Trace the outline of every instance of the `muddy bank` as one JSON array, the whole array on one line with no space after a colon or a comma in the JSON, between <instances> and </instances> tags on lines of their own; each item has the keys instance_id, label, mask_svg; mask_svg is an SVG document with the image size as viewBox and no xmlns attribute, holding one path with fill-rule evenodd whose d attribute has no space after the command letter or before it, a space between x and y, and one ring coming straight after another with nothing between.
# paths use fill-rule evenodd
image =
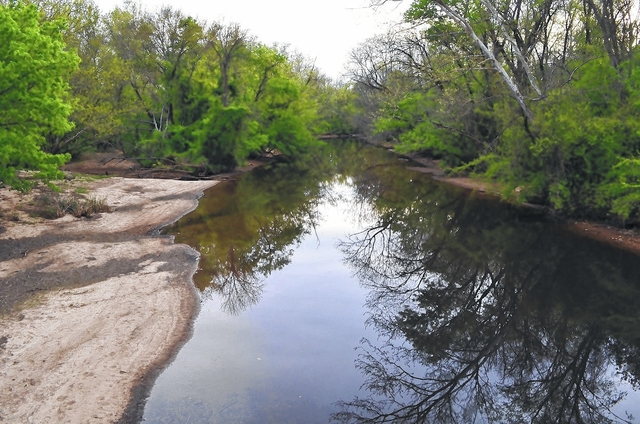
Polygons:
<instances>
[{"instance_id":1,"label":"muddy bank","mask_svg":"<svg viewBox=\"0 0 640 424\"><path fill-rule=\"evenodd\" d=\"M191 325L200 301L191 280L197 266L197 253L189 247L173 244L172 238L152 235L154 230L177 219L194 208L202 191L214 185L214 181L142 180L110 178L105 180L82 182L83 190L105 199L113 211L90 218L75 218L70 215L51 221L30 217L23 212L14 212L18 203L29 203L27 199L5 189L0 190L3 213L0 240L0 422L80 422L84 423L131 422L138 420L144 394L160 368L168 362L190 334Z\"/></svg>"},{"instance_id":2,"label":"muddy bank","mask_svg":"<svg viewBox=\"0 0 640 424\"><path fill-rule=\"evenodd\" d=\"M568 229L573 232L582 236L597 240L629 251L634 253L640 256L640 232L636 229L623 229L605 223L569 220L564 222ZM481 181L467 177L447 177L437 162L427 158L415 157L406 157L420 166L409 166L407 168L432 175L435 180L467 189L490 195L500 196L500 190L497 185Z\"/></svg>"}]
</instances>

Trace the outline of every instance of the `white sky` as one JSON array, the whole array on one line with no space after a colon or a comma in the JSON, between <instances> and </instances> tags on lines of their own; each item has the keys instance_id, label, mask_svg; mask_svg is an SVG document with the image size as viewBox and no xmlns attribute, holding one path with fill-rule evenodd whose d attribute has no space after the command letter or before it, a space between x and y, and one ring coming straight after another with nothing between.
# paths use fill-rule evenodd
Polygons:
<instances>
[{"instance_id":1,"label":"white sky","mask_svg":"<svg viewBox=\"0 0 640 424\"><path fill-rule=\"evenodd\" d=\"M336 79L342 74L350 51L360 43L373 35L385 32L391 24L400 21L402 14L410 5L410 0L392 1L376 9L369 8L370 0L325 0L310 2L298 0L136 0L151 12L163 5L170 5L188 15L197 17L208 22L237 23L264 44L288 44L293 48L316 62L317 67L325 74ZM123 4L124 0L95 0L103 13Z\"/></svg>"}]
</instances>

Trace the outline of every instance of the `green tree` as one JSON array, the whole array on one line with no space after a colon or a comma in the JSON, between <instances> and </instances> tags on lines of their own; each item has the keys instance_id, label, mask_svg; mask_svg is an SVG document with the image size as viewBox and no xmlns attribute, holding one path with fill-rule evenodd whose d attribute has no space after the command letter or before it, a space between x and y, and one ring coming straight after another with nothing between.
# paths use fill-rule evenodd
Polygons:
<instances>
[{"instance_id":1,"label":"green tree","mask_svg":"<svg viewBox=\"0 0 640 424\"><path fill-rule=\"evenodd\" d=\"M112 142L120 133L124 132L123 121L122 105L117 102L118 93L127 79L126 70L120 65L117 57L109 46L103 18L98 7L93 0L35 0L46 21L62 19L67 23L63 33L63 38L69 49L76 51L80 59L80 67L71 75L70 84L74 107L69 119L75 124L72 130L64 134L49 134L43 149L49 153L69 153L75 156L83 151L95 148Z\"/></svg>"},{"instance_id":2,"label":"green tree","mask_svg":"<svg viewBox=\"0 0 640 424\"><path fill-rule=\"evenodd\" d=\"M36 177L46 181L60 177L59 166L69 159L69 155L53 155L44 152L41 147L46 141L45 136L49 134L63 134L73 128L68 119L71 109L68 80L72 72L78 67L78 55L67 50L62 35L64 25L62 21L41 22L41 16L36 6L16 2L9 5L0 5L0 181L18 189L28 189L31 183L17 176L17 170L37 170Z\"/></svg>"},{"instance_id":3,"label":"green tree","mask_svg":"<svg viewBox=\"0 0 640 424\"><path fill-rule=\"evenodd\" d=\"M638 54L640 22L634 15L638 2L623 0L586 0L580 3L551 0L413 0L405 17L412 27L370 39L352 53L350 70L358 103L362 108L360 122L368 124L368 133L396 145L397 150L423 153L456 166L454 172L467 173L500 182L507 196L524 201L538 203L564 215L604 219L621 219L628 224L636 224L640 218L637 165L640 142L638 127Z\"/></svg>"},{"instance_id":4,"label":"green tree","mask_svg":"<svg viewBox=\"0 0 640 424\"><path fill-rule=\"evenodd\" d=\"M201 142L202 150L202 154L207 160L211 171L219 171L232 170L241 161L245 159L237 153L244 139L245 139L247 130L246 117L249 113L248 109L241 106L237 107L233 106L229 107L220 106L210 111L210 118L204 118L198 126L199 130L195 132Z\"/></svg>"},{"instance_id":5,"label":"green tree","mask_svg":"<svg viewBox=\"0 0 640 424\"><path fill-rule=\"evenodd\" d=\"M234 167L250 156L269 151L278 151L282 158L300 154L311 144L322 125L317 113L318 101L323 95L317 72L298 56L291 56L286 49L262 45L236 24L226 25L215 23L207 25L168 6L151 13L130 1L102 15L93 0L23 0L40 7L42 25L54 25L60 18L69 24L61 30L63 42L80 57L80 67L71 74L69 99L74 109L69 117L73 124L44 132L47 142L41 144L44 151L51 154L78 153L84 150L106 147L121 149L125 155L138 160L143 166L175 166L194 172L215 172Z\"/></svg>"}]
</instances>

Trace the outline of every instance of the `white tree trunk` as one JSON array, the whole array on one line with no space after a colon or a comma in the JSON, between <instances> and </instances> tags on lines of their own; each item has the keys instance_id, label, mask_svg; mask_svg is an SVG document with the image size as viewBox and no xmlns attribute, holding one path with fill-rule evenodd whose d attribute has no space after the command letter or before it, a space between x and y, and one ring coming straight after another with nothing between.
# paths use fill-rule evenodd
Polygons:
<instances>
[{"instance_id":1,"label":"white tree trunk","mask_svg":"<svg viewBox=\"0 0 640 424\"><path fill-rule=\"evenodd\" d=\"M542 92L525 58L514 39L508 32L504 25L502 17L497 11L490 0L481 0L481 2L488 9L492 16L499 24L502 35L511 44L512 48L523 68L533 89L535 90L539 97L542 97Z\"/></svg>"},{"instance_id":2,"label":"white tree trunk","mask_svg":"<svg viewBox=\"0 0 640 424\"><path fill-rule=\"evenodd\" d=\"M533 114L526 104L524 97L517 86L493 53L477 35L469 23L461 16L447 5L441 0L435 0L434 3L448 16L460 25L471 37L476 44L482 51L486 58L491 61L495 69L499 74L507 85L513 96L516 100L528 122L533 122Z\"/></svg>"}]
</instances>

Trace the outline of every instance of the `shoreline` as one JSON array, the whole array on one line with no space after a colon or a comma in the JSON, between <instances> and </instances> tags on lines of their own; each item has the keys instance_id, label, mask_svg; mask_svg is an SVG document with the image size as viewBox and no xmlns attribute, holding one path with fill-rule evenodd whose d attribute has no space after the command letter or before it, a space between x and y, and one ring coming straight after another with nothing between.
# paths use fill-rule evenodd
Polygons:
<instances>
[{"instance_id":1,"label":"shoreline","mask_svg":"<svg viewBox=\"0 0 640 424\"><path fill-rule=\"evenodd\" d=\"M0 295L5 294L0 323L0 422L136 422L141 419L146 396L157 376L175 357L179 349L191 336L193 321L199 307L199 296L191 278L197 269L198 253L188 246L175 244L172 237L156 235L154 231L175 221L195 208L203 191L215 185L216 181L141 180L134 179L111 178L81 183L91 194L104 197L114 211L89 218L75 218L68 215L51 221L35 219L22 214L17 221L4 221L0 241L0 277L3 281ZM1 189L2 207L21 201L16 193Z\"/></svg>"},{"instance_id":2,"label":"shoreline","mask_svg":"<svg viewBox=\"0 0 640 424\"><path fill-rule=\"evenodd\" d=\"M636 255L640 256L640 231L636 230L619 228L602 222L595 222L583 221L572 219L558 219L558 221L570 231L581 236L589 238L630 252ZM408 166L408 168L423 173L430 174L433 179L441 182L485 195L494 196L501 199L498 186L493 184L467 177L447 177L436 161L430 159L413 156L401 155L409 160L414 162L418 166ZM539 206L525 204L525 207L537 207Z\"/></svg>"},{"instance_id":3,"label":"shoreline","mask_svg":"<svg viewBox=\"0 0 640 424\"><path fill-rule=\"evenodd\" d=\"M193 323L199 309L199 294L192 280L200 256L191 247L174 243L173 237L158 234L159 229L169 225L196 208L200 197L219 181L184 181L160 179L133 179L113 177L108 179L87 181L72 181L67 188L71 190L84 186L91 195L104 196L113 211L90 218L75 218L68 215L52 221L30 218L24 213L15 221L8 219L6 211L22 202L16 193L0 188L0 208L4 219L0 223L0 296L0 422L106 422L123 423L140 422L148 395L157 377L175 358L179 350L192 337ZM578 221L563 221L571 231L640 255L640 236L638 232ZM447 178L434 161L409 158L408 168L431 175L436 180L482 194L499 196L495 188L472 178ZM260 164L256 161L239 172L246 172ZM23 290L20 296L5 291L9 290Z\"/></svg>"}]
</instances>

